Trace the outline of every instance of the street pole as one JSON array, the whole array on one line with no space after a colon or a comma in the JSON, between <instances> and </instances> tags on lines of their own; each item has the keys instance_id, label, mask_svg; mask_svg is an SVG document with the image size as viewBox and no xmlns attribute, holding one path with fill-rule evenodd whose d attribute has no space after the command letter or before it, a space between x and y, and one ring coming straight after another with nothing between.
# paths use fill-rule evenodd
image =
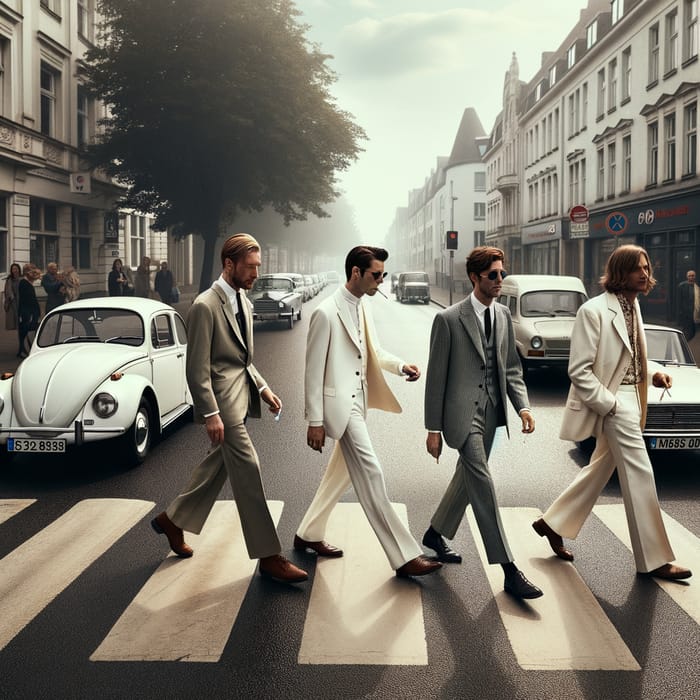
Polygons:
<instances>
[{"instance_id":1,"label":"street pole","mask_svg":"<svg viewBox=\"0 0 700 700\"><path fill-rule=\"evenodd\" d=\"M454 250L450 250L449 279L449 305L451 306L453 302L452 296L453 294L453 282L454 260ZM457 198L453 196L453 182L451 179L450 184L450 230L454 231L454 203Z\"/></svg>"},{"instance_id":2,"label":"street pole","mask_svg":"<svg viewBox=\"0 0 700 700\"><path fill-rule=\"evenodd\" d=\"M449 305L451 306L453 302L452 293L453 295L453 284L454 254L454 250L450 250L450 266L449 264L450 271L449 273L450 277L449 300Z\"/></svg>"}]
</instances>

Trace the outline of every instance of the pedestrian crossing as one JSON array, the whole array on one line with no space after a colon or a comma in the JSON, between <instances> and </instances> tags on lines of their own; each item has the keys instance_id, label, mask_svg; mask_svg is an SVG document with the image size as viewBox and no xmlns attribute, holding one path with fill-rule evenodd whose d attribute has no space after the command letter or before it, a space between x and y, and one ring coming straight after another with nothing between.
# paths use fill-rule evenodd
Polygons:
<instances>
[{"instance_id":1,"label":"pedestrian crossing","mask_svg":"<svg viewBox=\"0 0 700 700\"><path fill-rule=\"evenodd\" d=\"M317 560L298 655L299 665L427 665L431 645L426 635L423 607L432 589L430 581L443 573L414 581L396 578L358 503L338 503L331 517L326 538L346 551L343 558ZM170 553L152 574L89 658L93 662L173 661L215 663L220 660L255 574L257 562L248 559L234 501L217 501L201 534L186 537L196 550L194 558L181 560ZM471 509L466 516L503 626L517 662L525 670L640 670L640 665L573 564L556 559L543 538L536 537L529 526L541 513L533 508L501 508L501 516L518 564L546 593L534 601L516 601L504 593L501 567L488 565ZM0 652L72 582L134 526L144 527L156 504L136 499L89 499L81 501L0 560ZM664 512L664 519L679 562L700 572L700 540ZM690 618L700 625L700 585L653 580ZM622 504L596 506L594 513L626 547L630 547ZM36 502L32 499L0 500L0 527L11 527L11 518ZM276 524L285 508L280 500L268 502ZM401 518L407 523L406 509L402 504L393 504Z\"/></svg>"}]
</instances>

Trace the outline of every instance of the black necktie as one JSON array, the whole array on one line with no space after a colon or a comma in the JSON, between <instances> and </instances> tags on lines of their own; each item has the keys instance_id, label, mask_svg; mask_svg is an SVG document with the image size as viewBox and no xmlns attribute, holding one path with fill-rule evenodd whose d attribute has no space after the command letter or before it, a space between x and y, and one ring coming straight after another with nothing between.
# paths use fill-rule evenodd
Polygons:
<instances>
[{"instance_id":1,"label":"black necktie","mask_svg":"<svg viewBox=\"0 0 700 700\"><path fill-rule=\"evenodd\" d=\"M490 310L488 307L485 310L484 322L485 328L485 336L487 341L489 341L491 333L492 328Z\"/></svg>"},{"instance_id":2,"label":"black necktie","mask_svg":"<svg viewBox=\"0 0 700 700\"><path fill-rule=\"evenodd\" d=\"M241 293L239 291L236 292L236 297L238 309L236 316L243 341L247 348L248 341L247 343L246 321L243 310Z\"/></svg>"}]
</instances>

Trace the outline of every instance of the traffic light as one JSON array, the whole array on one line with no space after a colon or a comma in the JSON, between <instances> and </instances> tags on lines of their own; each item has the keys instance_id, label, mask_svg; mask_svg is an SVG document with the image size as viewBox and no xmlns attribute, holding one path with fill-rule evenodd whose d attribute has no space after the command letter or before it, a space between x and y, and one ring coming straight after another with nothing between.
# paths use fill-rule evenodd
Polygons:
<instances>
[{"instance_id":1,"label":"traffic light","mask_svg":"<svg viewBox=\"0 0 700 700\"><path fill-rule=\"evenodd\" d=\"M458 232L454 230L446 231L446 250L458 250Z\"/></svg>"}]
</instances>

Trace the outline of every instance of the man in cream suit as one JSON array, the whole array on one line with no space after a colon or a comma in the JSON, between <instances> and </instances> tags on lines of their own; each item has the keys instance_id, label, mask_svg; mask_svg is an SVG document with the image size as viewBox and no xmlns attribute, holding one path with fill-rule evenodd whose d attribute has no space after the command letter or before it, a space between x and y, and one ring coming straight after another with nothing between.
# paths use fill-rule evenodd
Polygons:
<instances>
[{"instance_id":1,"label":"man in cream suit","mask_svg":"<svg viewBox=\"0 0 700 700\"><path fill-rule=\"evenodd\" d=\"M319 305L312 315L307 340L305 383L305 417L308 423L307 442L312 449L321 452L327 435L337 441L328 466L314 498L297 531L294 541L294 549L315 551L319 556L342 557L342 551L324 541L326 525L332 509L352 482L358 499L397 576L420 576L437 570L442 565L422 557L422 550L394 510L387 495L383 472L370 440L365 420L368 407L400 413L401 408L385 381L382 370L406 376L408 381L416 381L420 375L418 367L407 364L379 347L368 306L361 302L364 295L373 296L384 279L384 262L389 255L384 249L360 245L350 251L345 260L346 284Z\"/></svg>"},{"instance_id":2,"label":"man in cream suit","mask_svg":"<svg viewBox=\"0 0 700 700\"><path fill-rule=\"evenodd\" d=\"M535 426L516 348L510 312L505 306L493 302L500 295L502 281L506 276L503 251L493 247L481 246L472 250L466 261L467 275L473 285L473 292L462 301L437 314L432 327L425 394L425 425L428 431L426 449L437 460L442 452L442 435L449 446L459 451L459 458L454 475L423 538L423 544L436 551L439 561L461 563L461 556L451 549L442 536L453 538L469 504L471 504L490 564L500 563L505 574L504 590L518 599L540 598L542 591L528 580L514 563L500 518L488 460L496 429L500 425L507 425L507 399L520 415L523 433L532 433Z\"/></svg>"},{"instance_id":3,"label":"man in cream suit","mask_svg":"<svg viewBox=\"0 0 700 700\"><path fill-rule=\"evenodd\" d=\"M669 563L675 558L667 537L658 502L653 472L642 434L646 414L648 373L645 336L637 296L651 291L655 283L648 255L644 249L633 245L624 245L615 249L609 258L601 283L606 292L585 303L578 311L572 334L568 373L571 383L560 433L562 439L579 441L595 435L596 447L590 462L533 526L538 535L546 537L556 555L570 562L574 555L564 547L562 537L575 538L616 467L623 498L637 571L664 579L683 579L692 576L689 570ZM652 376L653 385L666 392L671 386L671 376L659 371Z\"/></svg>"},{"instance_id":4,"label":"man in cream suit","mask_svg":"<svg viewBox=\"0 0 700 700\"><path fill-rule=\"evenodd\" d=\"M190 557L194 551L184 541L183 530L199 533L227 477L231 483L249 556L260 560L259 569L262 575L284 582L306 581L307 573L280 555L281 546L266 500L261 479L258 457L245 426L246 417L261 417L261 398L267 403L272 413L281 411L281 401L270 389L253 365L253 327L250 309L244 290L250 289L257 276L261 261L260 248L255 239L247 234L236 234L225 241L221 250L222 274L212 286L196 298L188 314L187 380L193 399L196 420L205 424L213 449L196 468L187 487L151 524L157 533L165 533L173 550L179 557Z\"/></svg>"}]
</instances>

